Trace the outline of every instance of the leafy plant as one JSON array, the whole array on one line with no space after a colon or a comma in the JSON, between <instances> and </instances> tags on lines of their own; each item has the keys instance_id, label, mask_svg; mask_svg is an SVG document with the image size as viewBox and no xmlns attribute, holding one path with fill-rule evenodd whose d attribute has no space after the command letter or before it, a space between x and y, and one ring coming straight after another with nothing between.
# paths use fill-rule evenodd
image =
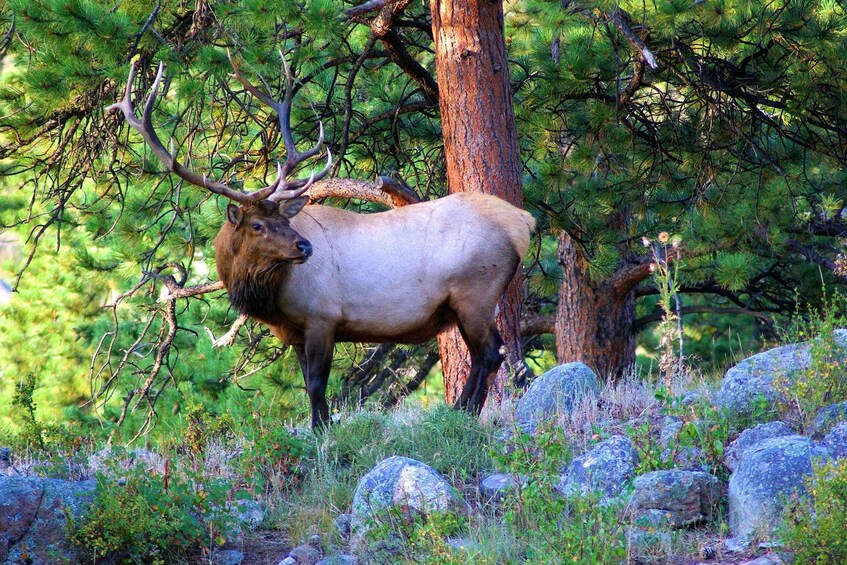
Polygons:
<instances>
[{"instance_id":1,"label":"leafy plant","mask_svg":"<svg viewBox=\"0 0 847 565\"><path fill-rule=\"evenodd\" d=\"M639 425L627 427L626 432L639 456L638 463L635 470L636 475L654 471L671 469L675 467L674 459L679 442L678 438L673 438L667 448L656 441L649 422L645 421Z\"/></svg>"},{"instance_id":2,"label":"leafy plant","mask_svg":"<svg viewBox=\"0 0 847 565\"><path fill-rule=\"evenodd\" d=\"M847 539L844 535L844 526L847 522L847 458L841 458L814 469L812 476L807 479L808 497L792 507L785 516L781 534L784 542L795 554L796 562L800 565L812 563L819 565L833 565L847 562Z\"/></svg>"},{"instance_id":3,"label":"leafy plant","mask_svg":"<svg viewBox=\"0 0 847 565\"><path fill-rule=\"evenodd\" d=\"M495 453L494 458L507 472L517 479L517 485L504 501L503 519L522 546L526 560L535 563L619 563L626 555L624 528L619 519L618 510L612 503L601 503L599 494L566 498L553 491L561 468L570 458L570 451L559 430L545 430L534 437L519 432Z\"/></svg>"},{"instance_id":4,"label":"leafy plant","mask_svg":"<svg viewBox=\"0 0 847 565\"><path fill-rule=\"evenodd\" d=\"M840 292L836 291L829 295L824 292L823 305L819 308L810 307L806 315L793 317L787 326L780 328L781 337L788 343L809 342L810 365L807 369L791 375L782 375L775 380L775 385L783 398L779 407L782 413L799 419L802 425L807 425L809 419L818 409L830 404L847 400L847 380L843 379L847 368L847 349L835 332L837 329L847 327L847 299Z\"/></svg>"},{"instance_id":5,"label":"leafy plant","mask_svg":"<svg viewBox=\"0 0 847 565\"><path fill-rule=\"evenodd\" d=\"M257 491L261 492L269 487L278 490L285 490L299 485L306 471L304 463L314 456L314 444L300 437L280 425L273 428L262 428L245 449L240 459L241 467L244 476L253 482Z\"/></svg>"},{"instance_id":6,"label":"leafy plant","mask_svg":"<svg viewBox=\"0 0 847 565\"><path fill-rule=\"evenodd\" d=\"M226 509L231 487L227 481L203 476L187 470L162 475L147 472L140 466L116 475L99 475L93 504L78 521L69 520L70 539L85 551L92 560L109 559L119 563L141 563L162 564L172 562L172 558L225 542L228 533L235 528L235 520Z\"/></svg>"}]
</instances>

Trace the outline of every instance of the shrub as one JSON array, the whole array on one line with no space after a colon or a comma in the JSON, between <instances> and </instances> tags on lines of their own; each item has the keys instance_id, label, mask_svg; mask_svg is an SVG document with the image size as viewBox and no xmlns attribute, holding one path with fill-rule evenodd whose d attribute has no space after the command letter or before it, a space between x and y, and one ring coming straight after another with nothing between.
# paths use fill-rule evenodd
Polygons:
<instances>
[{"instance_id":1,"label":"shrub","mask_svg":"<svg viewBox=\"0 0 847 565\"><path fill-rule=\"evenodd\" d=\"M314 456L314 444L296 435L283 427L262 428L245 448L240 458L241 469L245 477L251 481L259 493L269 488L277 490L285 490L300 484L306 471L305 462Z\"/></svg>"},{"instance_id":2,"label":"shrub","mask_svg":"<svg viewBox=\"0 0 847 565\"><path fill-rule=\"evenodd\" d=\"M847 380L843 377L847 369L847 349L837 341L833 332L837 329L847 327L847 300L838 291L829 296L825 295L820 309L810 309L806 316L794 316L786 327L780 329L782 339L790 343L809 341L811 361L809 368L794 375L781 377L775 380L776 389L787 399L780 405L780 412L799 419L802 426L808 424L808 418L820 408L833 403L847 400Z\"/></svg>"},{"instance_id":3,"label":"shrub","mask_svg":"<svg viewBox=\"0 0 847 565\"><path fill-rule=\"evenodd\" d=\"M509 473L522 479L516 489L505 498L503 519L522 548L526 561L534 563L620 563L626 556L625 528L619 519L619 509L612 503L601 503L599 494L566 498L555 493L553 487L558 480L560 468L570 459L570 452L559 430L543 431L534 437L519 433L495 454L495 460Z\"/></svg>"},{"instance_id":4,"label":"shrub","mask_svg":"<svg viewBox=\"0 0 847 565\"><path fill-rule=\"evenodd\" d=\"M94 502L79 520L69 522L70 536L73 542L86 552L93 562L104 559L119 563L171 563L176 558L204 548L225 543L227 532L233 531L235 519L229 514L227 500L231 486L223 481L186 473L160 475L148 473L140 467L123 472L121 477L99 475Z\"/></svg>"},{"instance_id":5,"label":"shrub","mask_svg":"<svg viewBox=\"0 0 847 565\"><path fill-rule=\"evenodd\" d=\"M847 523L847 457L834 461L815 469L812 476L806 480L810 498L795 505L788 512L783 526L782 537L786 545L795 552L797 565L809 563L820 565L831 565L847 563L847 538L844 534L844 528Z\"/></svg>"}]
</instances>

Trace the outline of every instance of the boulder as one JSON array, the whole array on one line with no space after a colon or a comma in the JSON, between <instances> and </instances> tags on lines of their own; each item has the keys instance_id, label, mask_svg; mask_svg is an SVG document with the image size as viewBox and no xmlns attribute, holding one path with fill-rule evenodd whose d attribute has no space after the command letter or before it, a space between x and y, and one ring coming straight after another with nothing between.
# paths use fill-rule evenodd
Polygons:
<instances>
[{"instance_id":1,"label":"boulder","mask_svg":"<svg viewBox=\"0 0 847 565\"><path fill-rule=\"evenodd\" d=\"M775 348L749 357L728 370L716 395L716 400L719 407L739 416L748 417L753 416L755 399L760 396L765 399L769 407L774 408L781 396L774 386L776 379L786 379L790 382L798 372L809 368L811 363L811 350L810 341ZM834 340L842 347L847 347L847 329L833 331Z\"/></svg>"},{"instance_id":2,"label":"boulder","mask_svg":"<svg viewBox=\"0 0 847 565\"><path fill-rule=\"evenodd\" d=\"M534 380L525 393L518 401L515 408L515 424L526 433L534 433L539 425L554 419L559 414L569 413L585 396L599 397L600 387L597 377L587 365L577 362L560 365L546 372Z\"/></svg>"},{"instance_id":3,"label":"boulder","mask_svg":"<svg viewBox=\"0 0 847 565\"><path fill-rule=\"evenodd\" d=\"M823 446L828 449L831 456L835 458L839 458L847 456L847 421L843 421L834 426L830 432L825 436L822 442Z\"/></svg>"},{"instance_id":4,"label":"boulder","mask_svg":"<svg viewBox=\"0 0 847 565\"><path fill-rule=\"evenodd\" d=\"M78 551L67 539L67 527L68 515L78 520L93 501L96 481L76 482L35 477L0 476L0 563L26 563L30 565L50 565L62 559L76 563L80 557Z\"/></svg>"},{"instance_id":5,"label":"boulder","mask_svg":"<svg viewBox=\"0 0 847 565\"><path fill-rule=\"evenodd\" d=\"M406 457L392 456L380 462L359 481L353 498L351 523L352 535L351 543L355 551L361 550L371 526L385 519L385 515L390 511L398 512L401 519L413 519L416 515L424 517L434 512L458 509L460 501L454 488L436 471L424 463ZM399 516L393 515L386 520L396 520Z\"/></svg>"},{"instance_id":6,"label":"boulder","mask_svg":"<svg viewBox=\"0 0 847 565\"><path fill-rule=\"evenodd\" d=\"M705 472L674 470L664 470L648 473L638 477L633 482L633 492L629 500L628 510L639 526L667 526L673 528L682 528L706 521L711 515L721 496L720 484L717 478Z\"/></svg>"},{"instance_id":7,"label":"boulder","mask_svg":"<svg viewBox=\"0 0 847 565\"><path fill-rule=\"evenodd\" d=\"M831 431L838 423L847 421L847 401L823 407L817 411L811 423L811 432L813 438L820 439Z\"/></svg>"},{"instance_id":8,"label":"boulder","mask_svg":"<svg viewBox=\"0 0 847 565\"><path fill-rule=\"evenodd\" d=\"M359 562L358 558L354 556L345 554L338 554L323 559L315 565L357 565Z\"/></svg>"},{"instance_id":9,"label":"boulder","mask_svg":"<svg viewBox=\"0 0 847 565\"><path fill-rule=\"evenodd\" d=\"M605 501L611 501L623 492L634 473L638 460L638 456L630 439L626 436L616 435L598 444L583 455L574 459L561 476L555 490L567 496L599 492Z\"/></svg>"},{"instance_id":10,"label":"boulder","mask_svg":"<svg viewBox=\"0 0 847 565\"><path fill-rule=\"evenodd\" d=\"M334 521L336 526L336 529L340 537L344 540L349 540L351 533L351 524L352 518L351 514L347 513L342 513L337 516Z\"/></svg>"},{"instance_id":11,"label":"boulder","mask_svg":"<svg viewBox=\"0 0 847 565\"><path fill-rule=\"evenodd\" d=\"M211 560L212 565L239 565L245 558L244 554L237 550L231 549L226 549L222 550L218 550L212 553Z\"/></svg>"},{"instance_id":12,"label":"boulder","mask_svg":"<svg viewBox=\"0 0 847 565\"><path fill-rule=\"evenodd\" d=\"M666 416L659 421L659 435L658 439L659 445L662 449L661 457L663 461L672 461L675 467L683 470L698 471L708 471L709 465L702 449L688 445L680 445L680 434L684 425L681 419L671 416Z\"/></svg>"},{"instance_id":13,"label":"boulder","mask_svg":"<svg viewBox=\"0 0 847 565\"><path fill-rule=\"evenodd\" d=\"M741 540L748 540L752 537L770 539L781 520L787 504L806 494L805 479L812 474L813 460L828 458L828 450L805 437L795 435L768 439L750 448L738 464L729 481L729 519L732 535Z\"/></svg>"},{"instance_id":14,"label":"boulder","mask_svg":"<svg viewBox=\"0 0 847 565\"><path fill-rule=\"evenodd\" d=\"M280 565L314 565L323 559L323 541L321 535L312 535L306 543L296 547L290 551L286 557L280 563Z\"/></svg>"},{"instance_id":15,"label":"boulder","mask_svg":"<svg viewBox=\"0 0 847 565\"><path fill-rule=\"evenodd\" d=\"M795 433L788 425L780 421L768 422L770 423L761 424L745 430L733 441L729 445L726 450L723 462L732 472L748 450L763 441L772 438L794 435Z\"/></svg>"},{"instance_id":16,"label":"boulder","mask_svg":"<svg viewBox=\"0 0 847 565\"><path fill-rule=\"evenodd\" d=\"M487 476L482 479L479 484L479 489L482 500L486 502L496 503L501 502L508 493L514 490L518 483L512 475L501 473L496 473Z\"/></svg>"}]
</instances>

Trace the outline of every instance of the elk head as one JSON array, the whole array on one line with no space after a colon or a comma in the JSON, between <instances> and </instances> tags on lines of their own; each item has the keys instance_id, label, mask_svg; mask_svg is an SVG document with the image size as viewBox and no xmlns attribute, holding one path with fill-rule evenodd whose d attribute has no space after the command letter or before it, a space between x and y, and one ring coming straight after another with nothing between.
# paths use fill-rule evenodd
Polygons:
<instances>
[{"instance_id":1,"label":"elk head","mask_svg":"<svg viewBox=\"0 0 847 565\"><path fill-rule=\"evenodd\" d=\"M290 218L297 214L307 202L308 198L303 196L289 200L284 200L278 204L269 200L262 200L255 203L238 206L231 204L227 207L227 218L230 232L228 236L232 246L240 249L242 253L268 263L303 263L312 255L312 245L290 226Z\"/></svg>"}]
</instances>

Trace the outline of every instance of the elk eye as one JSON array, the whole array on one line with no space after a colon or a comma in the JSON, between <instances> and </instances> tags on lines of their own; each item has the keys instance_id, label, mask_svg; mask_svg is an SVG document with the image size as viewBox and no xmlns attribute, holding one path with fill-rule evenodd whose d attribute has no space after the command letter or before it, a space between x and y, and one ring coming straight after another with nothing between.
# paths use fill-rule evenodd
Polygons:
<instances>
[{"instance_id":1,"label":"elk eye","mask_svg":"<svg viewBox=\"0 0 847 565\"><path fill-rule=\"evenodd\" d=\"M259 223L253 223L252 226L253 229L258 232L259 231L261 231L263 226Z\"/></svg>"}]
</instances>

